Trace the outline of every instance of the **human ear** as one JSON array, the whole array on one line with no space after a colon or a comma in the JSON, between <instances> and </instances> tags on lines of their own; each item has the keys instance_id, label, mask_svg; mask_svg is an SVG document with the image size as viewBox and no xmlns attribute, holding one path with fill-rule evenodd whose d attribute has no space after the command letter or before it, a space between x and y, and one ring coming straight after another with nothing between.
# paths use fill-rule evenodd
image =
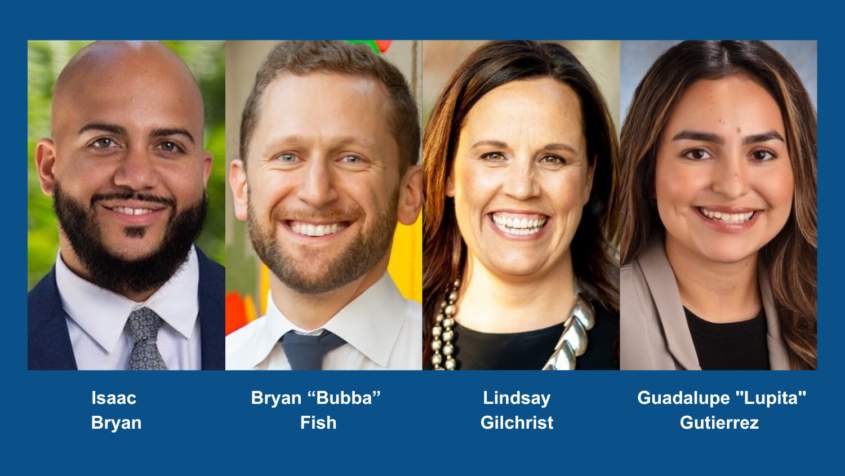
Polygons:
<instances>
[{"instance_id":1,"label":"human ear","mask_svg":"<svg viewBox=\"0 0 845 476\"><path fill-rule=\"evenodd\" d=\"M452 174L450 173L446 181L445 196L454 198L455 194L455 189L454 182L452 178Z\"/></svg>"},{"instance_id":2,"label":"human ear","mask_svg":"<svg viewBox=\"0 0 845 476\"><path fill-rule=\"evenodd\" d=\"M242 221L247 220L248 202L248 190L247 175L242 160L238 159L233 159L230 165L229 174L229 183L232 191L234 208L236 218Z\"/></svg>"},{"instance_id":3,"label":"human ear","mask_svg":"<svg viewBox=\"0 0 845 476\"><path fill-rule=\"evenodd\" d=\"M213 157L211 153L207 151L205 151L202 158L203 164L203 173L204 185L206 185L212 169Z\"/></svg>"},{"instance_id":4,"label":"human ear","mask_svg":"<svg viewBox=\"0 0 845 476\"><path fill-rule=\"evenodd\" d=\"M54 173L54 169L56 162L55 144L51 139L43 138L38 141L35 152L35 156L36 168L38 172L42 192L49 196L52 196L54 187L56 181Z\"/></svg>"},{"instance_id":5,"label":"human ear","mask_svg":"<svg viewBox=\"0 0 845 476\"><path fill-rule=\"evenodd\" d=\"M400 194L397 212L397 218L400 223L410 226L414 224L419 216L422 205L422 167L418 165L414 165L409 168L400 182Z\"/></svg>"}]
</instances>

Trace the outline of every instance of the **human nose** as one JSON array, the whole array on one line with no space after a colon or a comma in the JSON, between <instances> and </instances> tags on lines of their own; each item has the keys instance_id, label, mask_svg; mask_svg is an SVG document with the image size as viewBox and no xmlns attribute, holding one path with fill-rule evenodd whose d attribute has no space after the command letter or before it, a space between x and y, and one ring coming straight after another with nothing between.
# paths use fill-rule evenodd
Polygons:
<instances>
[{"instance_id":1,"label":"human nose","mask_svg":"<svg viewBox=\"0 0 845 476\"><path fill-rule=\"evenodd\" d=\"M333 201L337 198L337 192L335 188L335 180L329 167L325 160L311 160L308 164L305 170L305 174L299 187L297 195L300 200L316 208L321 207Z\"/></svg>"},{"instance_id":2,"label":"human nose","mask_svg":"<svg viewBox=\"0 0 845 476\"><path fill-rule=\"evenodd\" d=\"M747 165L744 159L737 154L725 158L717 162L716 166L713 172L713 190L718 193L723 195L728 198L732 199L741 197L749 192L749 185Z\"/></svg>"},{"instance_id":3,"label":"human nose","mask_svg":"<svg viewBox=\"0 0 845 476\"><path fill-rule=\"evenodd\" d=\"M129 188L133 190L138 190L151 189L158 185L158 174L154 162L155 158L150 155L147 150L139 148L130 148L122 160L118 169L115 174L114 180L116 185Z\"/></svg>"},{"instance_id":4,"label":"human nose","mask_svg":"<svg viewBox=\"0 0 845 476\"><path fill-rule=\"evenodd\" d=\"M520 200L525 200L539 195L540 191L540 187L536 180L534 167L531 160L517 160L513 161L512 166L507 169L503 190L506 194Z\"/></svg>"}]
</instances>

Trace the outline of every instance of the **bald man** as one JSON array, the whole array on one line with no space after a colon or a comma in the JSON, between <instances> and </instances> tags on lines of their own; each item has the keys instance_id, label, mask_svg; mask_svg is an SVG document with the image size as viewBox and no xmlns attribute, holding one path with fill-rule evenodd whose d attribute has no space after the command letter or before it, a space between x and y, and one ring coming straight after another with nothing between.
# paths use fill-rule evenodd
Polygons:
<instances>
[{"instance_id":1,"label":"bald man","mask_svg":"<svg viewBox=\"0 0 845 476\"><path fill-rule=\"evenodd\" d=\"M30 369L92 369L137 370L224 369L224 270L193 245L203 226L207 203L206 186L213 157L203 150L204 107L198 84L188 68L176 54L157 42L95 42L83 49L68 63L56 81L52 105L51 137L40 140L34 154L42 191L52 197L59 226L59 253L53 270L29 292L28 352Z\"/></svg>"}]
</instances>

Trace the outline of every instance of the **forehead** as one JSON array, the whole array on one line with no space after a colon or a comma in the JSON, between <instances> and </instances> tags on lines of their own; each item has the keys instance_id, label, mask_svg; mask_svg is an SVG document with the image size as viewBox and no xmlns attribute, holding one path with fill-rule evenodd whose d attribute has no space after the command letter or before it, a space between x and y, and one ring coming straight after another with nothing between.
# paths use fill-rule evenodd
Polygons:
<instances>
[{"instance_id":1,"label":"forehead","mask_svg":"<svg viewBox=\"0 0 845 476\"><path fill-rule=\"evenodd\" d=\"M546 143L564 140L572 145L582 146L585 141L583 131L583 122L580 101L576 94L569 86L551 78L540 78L527 80L513 81L495 88L486 94L475 104L467 115L461 131L461 135L491 139L538 141Z\"/></svg>"},{"instance_id":2,"label":"forehead","mask_svg":"<svg viewBox=\"0 0 845 476\"><path fill-rule=\"evenodd\" d=\"M327 73L313 73L304 75L282 74L270 83L264 93L259 108L259 117L253 140L273 140L281 137L292 136L328 139L342 137L352 137L377 147L380 141L388 140L393 141L388 131L389 104L385 88L376 80L366 77ZM262 149L262 144L253 144L257 152Z\"/></svg>"},{"instance_id":3,"label":"forehead","mask_svg":"<svg viewBox=\"0 0 845 476\"><path fill-rule=\"evenodd\" d=\"M54 128L73 127L86 123L99 122L120 125L130 130L166 127L182 127L199 135L203 125L203 110L202 99L195 81L188 70L174 58L169 58L137 51L130 51L118 57L107 57L80 61L57 88L53 106L53 116Z\"/></svg>"},{"instance_id":4,"label":"forehead","mask_svg":"<svg viewBox=\"0 0 845 476\"><path fill-rule=\"evenodd\" d=\"M784 129L782 114L776 101L762 85L746 76L737 75L715 80L699 80L692 84L683 94L670 115L667 130L694 128L718 129L725 133L740 134L744 135L762 132L773 129L783 133Z\"/></svg>"}]
</instances>

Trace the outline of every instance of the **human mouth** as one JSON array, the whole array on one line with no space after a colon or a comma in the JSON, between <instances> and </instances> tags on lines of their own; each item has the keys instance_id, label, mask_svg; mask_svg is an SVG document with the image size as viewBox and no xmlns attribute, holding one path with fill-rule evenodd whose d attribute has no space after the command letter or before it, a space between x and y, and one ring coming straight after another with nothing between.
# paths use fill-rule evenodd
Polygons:
<instances>
[{"instance_id":1,"label":"human mouth","mask_svg":"<svg viewBox=\"0 0 845 476\"><path fill-rule=\"evenodd\" d=\"M110 209L117 213L128 215L144 215L155 212L155 210L147 208L118 207L114 207Z\"/></svg>"},{"instance_id":2,"label":"human mouth","mask_svg":"<svg viewBox=\"0 0 845 476\"><path fill-rule=\"evenodd\" d=\"M546 224L548 217L542 215L532 214L528 215L522 214L513 214L507 213L495 212L490 215L496 228L505 233L512 235L523 236L534 235L540 232Z\"/></svg>"},{"instance_id":3,"label":"human mouth","mask_svg":"<svg viewBox=\"0 0 845 476\"><path fill-rule=\"evenodd\" d=\"M289 221L288 224L289 228L295 233L299 235L311 237L320 237L328 235L332 235L340 232L347 228L349 224L343 223L337 223L317 224L298 221Z\"/></svg>"},{"instance_id":4,"label":"human mouth","mask_svg":"<svg viewBox=\"0 0 845 476\"><path fill-rule=\"evenodd\" d=\"M742 224L751 220L757 212L752 210L746 212L742 211L730 213L731 212L708 209L703 207L698 207L698 209L702 215L712 220L716 220L730 224Z\"/></svg>"}]
</instances>

